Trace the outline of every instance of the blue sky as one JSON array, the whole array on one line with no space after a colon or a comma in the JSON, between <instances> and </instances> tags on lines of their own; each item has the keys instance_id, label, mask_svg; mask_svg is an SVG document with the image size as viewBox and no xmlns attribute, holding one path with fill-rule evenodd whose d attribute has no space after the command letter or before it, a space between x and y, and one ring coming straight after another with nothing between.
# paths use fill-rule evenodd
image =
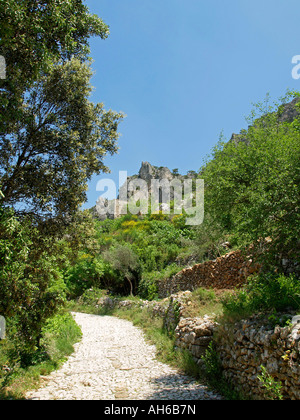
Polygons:
<instances>
[{"instance_id":1,"label":"blue sky","mask_svg":"<svg viewBox=\"0 0 300 420\"><path fill-rule=\"evenodd\" d=\"M292 79L292 57L300 54L300 4L298 0L85 0L92 13L98 14L110 27L110 36L106 41L94 38L90 42L95 74L91 82L95 88L92 98L93 102L104 102L105 108L124 112L127 116L120 126L119 154L104 160L113 173L107 175L94 177L89 185L87 208L93 206L100 193L96 191L97 180L110 177L117 182L119 171L127 170L129 175L137 174L142 161L148 161L154 165L176 168L183 174L190 170L198 170L217 142L222 131L227 139L247 126L245 119L252 109L252 104L263 100L268 92L274 100L284 95L287 89L300 90L300 80Z\"/></svg>"}]
</instances>

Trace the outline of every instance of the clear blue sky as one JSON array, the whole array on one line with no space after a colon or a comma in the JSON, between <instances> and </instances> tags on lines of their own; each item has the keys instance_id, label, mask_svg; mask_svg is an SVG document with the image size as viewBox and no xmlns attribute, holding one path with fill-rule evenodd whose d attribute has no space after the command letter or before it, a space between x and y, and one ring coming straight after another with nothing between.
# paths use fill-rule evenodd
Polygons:
<instances>
[{"instance_id":1,"label":"clear blue sky","mask_svg":"<svg viewBox=\"0 0 300 420\"><path fill-rule=\"evenodd\" d=\"M183 174L190 170L198 170L223 131L227 139L247 126L245 119L252 109L252 104L263 100L268 92L274 100L283 96L288 88L300 91L300 81L292 78L292 57L300 54L300 4L298 0L85 0L92 13L98 14L110 27L110 35L107 40L91 39L91 55L94 60L93 67L96 74L91 82L95 88L92 98L93 102L104 102L106 108L124 112L127 116L120 126L119 154L105 159L105 163L110 167L112 174L93 178L89 186L87 209L94 205L99 194L95 191L98 179L109 177L117 181L119 170L127 170L129 175L137 174L142 161L148 161L154 165L176 168Z\"/></svg>"}]
</instances>

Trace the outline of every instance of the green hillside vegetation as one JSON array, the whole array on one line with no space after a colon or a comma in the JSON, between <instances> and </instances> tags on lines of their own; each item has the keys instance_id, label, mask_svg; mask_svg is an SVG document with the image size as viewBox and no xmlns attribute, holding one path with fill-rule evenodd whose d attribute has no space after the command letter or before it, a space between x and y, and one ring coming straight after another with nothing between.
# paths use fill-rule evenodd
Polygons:
<instances>
[{"instance_id":1,"label":"green hillside vegetation","mask_svg":"<svg viewBox=\"0 0 300 420\"><path fill-rule=\"evenodd\" d=\"M53 234L45 234L45 227L36 223L29 216L21 217L9 206L1 205L0 254L1 258L0 313L6 317L8 334L5 346L0 347L4 366L11 366L2 374L5 385L7 380L7 372L11 373L51 358L47 329L50 321L62 316L63 308L69 300L75 300L90 290L105 290L112 294L122 296L133 295L150 300L157 298L157 285L159 281L165 281L185 267L217 257L228 252L225 242L231 244L231 249L248 249L251 244L254 259L262 264L261 274L250 279L245 288L223 300L223 311L226 315L247 314L258 311L269 311L300 310L299 255L299 194L300 120L296 119L291 122L278 123L279 107L274 112L254 121L248 131L242 133L239 141L220 141L198 175L205 180L205 221L201 226L193 227L185 225L186 215L165 215L161 213L155 215L137 216L129 214L118 219L100 221L94 218L91 211L78 211L62 230L55 229ZM295 269L293 274L286 274L282 260L290 261Z\"/></svg>"},{"instance_id":2,"label":"green hillside vegetation","mask_svg":"<svg viewBox=\"0 0 300 420\"><path fill-rule=\"evenodd\" d=\"M80 333L74 321L64 312L68 301L77 299L90 289L107 291L118 296L134 295L149 300L157 298L157 283L171 277L185 267L224 255L229 250L223 243L230 243L230 249L251 249L254 260L262 264L262 271L241 290L224 301L224 312L228 314L258 311L300 311L299 253L300 243L300 101L293 101L293 106L299 113L285 119L285 106L300 95L294 91L270 107L269 99L255 108L249 120L249 128L231 140L221 138L203 164L199 155L199 171L192 173L205 181L205 219L202 225L195 227L185 225L186 215L148 215L141 217L128 215L115 220L100 221L94 218L91 211L79 211L86 198L87 185L92 176L109 170L104 164L105 155L117 153L118 128L124 114L104 110L104 105L90 103L92 73L89 62L88 37L93 36L107 37L109 32L107 25L78 0L38 2L34 11L30 0L8 1L0 4L0 13L6 23L0 30L0 47L7 60L7 80L1 80L0 177L0 313L7 320L7 339L0 342L0 388L5 389L19 373L37 366L40 372L56 367L71 350ZM43 19L44 7L53 20ZM44 36L27 36L38 32Z\"/></svg>"},{"instance_id":3,"label":"green hillside vegetation","mask_svg":"<svg viewBox=\"0 0 300 420\"><path fill-rule=\"evenodd\" d=\"M3 205L1 209L1 230L0 234L1 258L0 313L7 317L9 338L14 342L15 358L22 365L32 358L43 340L42 330L47 320L56 314L69 299L76 299L89 289L104 289L114 294L125 296L131 294L150 300L157 298L157 282L169 278L188 265L215 258L227 252L222 244L229 241L234 249L252 246L255 258L264 264L261 275L250 282L246 289L224 304L225 310L283 310L288 307L299 309L300 289L296 269L294 275L284 276L282 262L283 258L299 264L299 187L300 127L298 118L291 122L279 123L280 106L274 112L254 121L248 131L242 133L243 141L233 142L218 142L211 157L201 169L198 175L205 180L205 220L202 226L195 227L185 226L186 215L149 215L142 217L127 215L115 220L98 221L87 211L77 213L63 231L48 236L30 217L21 218L10 208ZM271 242L263 242L266 237L272 238Z\"/></svg>"}]
</instances>

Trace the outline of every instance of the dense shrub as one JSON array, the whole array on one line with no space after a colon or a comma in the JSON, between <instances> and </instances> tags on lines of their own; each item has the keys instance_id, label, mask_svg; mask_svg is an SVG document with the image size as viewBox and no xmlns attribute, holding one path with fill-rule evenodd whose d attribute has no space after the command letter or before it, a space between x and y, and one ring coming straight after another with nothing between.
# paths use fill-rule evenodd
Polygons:
<instances>
[{"instance_id":1,"label":"dense shrub","mask_svg":"<svg viewBox=\"0 0 300 420\"><path fill-rule=\"evenodd\" d=\"M139 285L138 294L143 298L149 300L155 300L158 296L158 286L159 282L166 281L168 280L178 273L182 268L177 265L173 263L164 269L160 271L144 272L140 281Z\"/></svg>"},{"instance_id":2,"label":"dense shrub","mask_svg":"<svg viewBox=\"0 0 300 420\"><path fill-rule=\"evenodd\" d=\"M23 352L23 357L20 357L20 352L16 351L13 321L9 319L9 326L7 339L0 342L0 366L6 369L0 369L0 399L22 399L26 390L30 389L38 384L39 375L45 375L58 368L74 350L73 345L80 340L82 334L80 329L71 315L67 313L60 312L46 321L42 329L41 340L41 344L39 349L32 349L32 351Z\"/></svg>"},{"instance_id":3,"label":"dense shrub","mask_svg":"<svg viewBox=\"0 0 300 420\"><path fill-rule=\"evenodd\" d=\"M100 257L96 258L89 254L81 253L78 258L77 262L66 271L65 276L65 280L67 287L68 297L73 298L77 297L83 294L85 290L89 289L93 287L100 287L103 278L109 270L108 264L105 263Z\"/></svg>"},{"instance_id":4,"label":"dense shrub","mask_svg":"<svg viewBox=\"0 0 300 420\"><path fill-rule=\"evenodd\" d=\"M288 276L272 274L260 274L252 278L244 288L233 295L228 295L223 301L224 311L226 315L249 314L261 311L267 311L271 312L291 310L294 311L300 311L300 281L293 275Z\"/></svg>"},{"instance_id":5,"label":"dense shrub","mask_svg":"<svg viewBox=\"0 0 300 420\"><path fill-rule=\"evenodd\" d=\"M57 364L64 360L66 356L70 355L74 350L73 345L78 341L82 334L80 327L76 323L72 316L68 313L63 312L58 314L52 318L48 319L42 329L42 343L50 360L51 360Z\"/></svg>"}]
</instances>

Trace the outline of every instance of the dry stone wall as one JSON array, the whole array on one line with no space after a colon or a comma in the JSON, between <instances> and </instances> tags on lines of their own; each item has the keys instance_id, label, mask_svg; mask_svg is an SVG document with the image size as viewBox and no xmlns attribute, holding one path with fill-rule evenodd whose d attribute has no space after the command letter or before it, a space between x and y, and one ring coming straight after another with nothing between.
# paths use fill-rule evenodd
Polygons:
<instances>
[{"instance_id":1,"label":"dry stone wall","mask_svg":"<svg viewBox=\"0 0 300 420\"><path fill-rule=\"evenodd\" d=\"M196 318L184 318L184 309L189 303L191 292L185 291L173 295L168 299L164 300L163 307L157 312L152 313L159 316L164 312L164 326L170 331L175 331L177 348L189 351L199 366L203 365L203 358L211 342L215 345L225 377L246 397L253 399L263 400L271 398L259 377L262 373L262 366L266 368L267 374L277 382L281 384L281 392L284 399L289 400L300 400L300 316L287 314L277 315L277 319L271 322L267 316L257 315L237 323L221 325L217 323L213 317L207 315Z\"/></svg>"},{"instance_id":2,"label":"dry stone wall","mask_svg":"<svg viewBox=\"0 0 300 420\"><path fill-rule=\"evenodd\" d=\"M255 317L233 325L220 326L209 315L202 318L181 318L175 330L177 347L188 350L199 365L203 365L203 357L212 341L216 347L225 378L243 395L252 399L264 400L272 397L258 378L262 373L262 366L266 368L267 374L280 384L282 397L287 400L300 400L300 318L298 325L295 320L293 325L285 327L276 326L272 327L265 320L259 320Z\"/></svg>"},{"instance_id":3,"label":"dry stone wall","mask_svg":"<svg viewBox=\"0 0 300 420\"><path fill-rule=\"evenodd\" d=\"M191 291L185 291L174 294L160 302L136 301L123 301L107 298L101 299L96 303L100 306L109 307L129 308L135 306L149 310L151 316L158 316L164 319L164 327L170 331L175 331L176 341L176 346L180 349L188 350L199 365L203 364L202 358L209 346L213 342L218 353L225 377L245 396L253 399L264 400L270 397L258 377L262 372L262 366L266 368L267 373L282 386L281 394L285 400L300 400L300 317L293 314L284 314L271 324L268 317L256 316L235 323L219 324L211 316L205 316L201 318L184 318L185 307L190 303Z\"/></svg>"},{"instance_id":4,"label":"dry stone wall","mask_svg":"<svg viewBox=\"0 0 300 420\"><path fill-rule=\"evenodd\" d=\"M259 270L259 266L253 263L251 257L245 257L241 251L233 251L224 256L220 257L213 261L208 261L183 270L167 281L165 280L160 282L158 286L159 296L162 298L178 292L187 290L192 291L200 287L219 289L233 289L242 286L246 281L247 277Z\"/></svg>"},{"instance_id":5,"label":"dry stone wall","mask_svg":"<svg viewBox=\"0 0 300 420\"><path fill-rule=\"evenodd\" d=\"M203 318L184 318L180 320L175 330L176 342L176 347L187 350L190 352L199 365L203 364L202 358L205 354L210 344L213 340L213 335L216 325L212 318L208 316L204 316Z\"/></svg>"},{"instance_id":6,"label":"dry stone wall","mask_svg":"<svg viewBox=\"0 0 300 420\"><path fill-rule=\"evenodd\" d=\"M291 325L283 327L277 326L271 326L267 320L256 317L251 318L240 322L234 325L225 325L217 335L215 339L226 378L230 380L243 394L248 395L255 399L266 399L268 396L265 388L258 377L262 372L261 366L265 367L268 374L276 381L281 384L282 388L281 392L284 399L291 400L300 400L300 322L300 317L294 317Z\"/></svg>"}]
</instances>

